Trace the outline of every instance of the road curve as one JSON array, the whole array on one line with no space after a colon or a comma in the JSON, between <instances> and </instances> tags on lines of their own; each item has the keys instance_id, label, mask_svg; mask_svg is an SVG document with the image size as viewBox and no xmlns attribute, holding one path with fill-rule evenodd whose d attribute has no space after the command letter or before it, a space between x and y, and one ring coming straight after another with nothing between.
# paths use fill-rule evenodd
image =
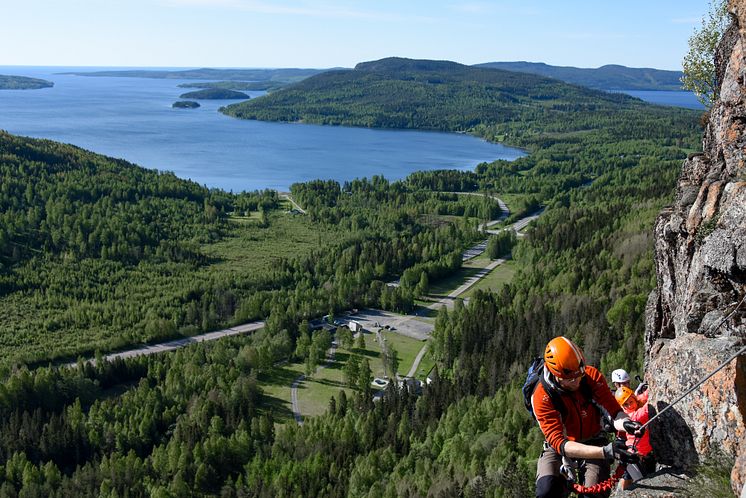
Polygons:
<instances>
[{"instance_id":1,"label":"road curve","mask_svg":"<svg viewBox=\"0 0 746 498\"><path fill-rule=\"evenodd\" d=\"M291 385L291 403L293 415L295 420L298 425L303 425L303 420L298 399L298 387L303 380L305 380L305 375L300 374ZM326 364L330 364L334 359L336 352L336 346L332 346L327 354ZM323 369L327 365L319 365L316 370L317 371Z\"/></svg>"},{"instance_id":2,"label":"road curve","mask_svg":"<svg viewBox=\"0 0 746 498\"><path fill-rule=\"evenodd\" d=\"M303 425L303 421L299 406L297 389L300 383L305 379L305 375L301 374L295 379L291 385L291 402L293 415L298 425Z\"/></svg>"}]
</instances>

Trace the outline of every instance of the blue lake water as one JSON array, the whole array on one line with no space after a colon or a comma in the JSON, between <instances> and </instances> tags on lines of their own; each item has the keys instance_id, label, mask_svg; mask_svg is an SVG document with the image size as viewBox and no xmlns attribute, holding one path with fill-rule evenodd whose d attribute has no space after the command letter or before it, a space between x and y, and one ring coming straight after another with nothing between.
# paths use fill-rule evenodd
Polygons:
<instances>
[{"instance_id":1,"label":"blue lake water","mask_svg":"<svg viewBox=\"0 0 746 498\"><path fill-rule=\"evenodd\" d=\"M629 90L622 90L621 92L638 98L644 101L660 105L680 107L692 109L703 110L704 106L698 101L694 93L687 91L651 91Z\"/></svg>"},{"instance_id":2,"label":"blue lake water","mask_svg":"<svg viewBox=\"0 0 746 498\"><path fill-rule=\"evenodd\" d=\"M217 112L218 108L234 101L201 100L199 109L174 109L170 106L184 93L193 90L176 87L182 80L131 78L87 77L56 74L65 71L100 69L84 68L0 67L0 73L42 78L55 82L54 88L35 90L0 90L0 128L14 134L50 139L72 144L103 154L124 159L148 168L172 171L179 177L191 179L203 185L235 191L269 188L287 190L292 183L318 178L342 181L379 174L389 179L401 179L413 171L445 168L471 170L480 162L502 159L512 160L524 155L522 151L461 134L413 131L398 131L264 122L233 119ZM247 92L254 98L264 92Z\"/></svg>"}]
</instances>

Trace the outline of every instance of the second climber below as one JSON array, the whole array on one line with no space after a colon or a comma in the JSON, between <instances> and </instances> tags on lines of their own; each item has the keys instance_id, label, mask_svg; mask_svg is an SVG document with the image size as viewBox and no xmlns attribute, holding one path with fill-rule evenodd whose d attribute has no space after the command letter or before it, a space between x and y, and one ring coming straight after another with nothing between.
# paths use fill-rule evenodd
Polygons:
<instances>
[{"instance_id":1,"label":"second climber below","mask_svg":"<svg viewBox=\"0 0 746 498\"><path fill-rule=\"evenodd\" d=\"M601 427L602 409L612 418L616 430L640 435L641 424L630 420L617 402L600 370L586 364L582 350L569 339L561 336L553 339L547 344L544 355L544 372L531 397L533 411L545 438L544 448L537 464L536 497L562 497L568 494L567 480L559 473L564 459L585 460L585 485L590 486L605 481L610 476L610 462L616 459L625 463L636 461L637 457L620 440L610 444Z\"/></svg>"}]
</instances>

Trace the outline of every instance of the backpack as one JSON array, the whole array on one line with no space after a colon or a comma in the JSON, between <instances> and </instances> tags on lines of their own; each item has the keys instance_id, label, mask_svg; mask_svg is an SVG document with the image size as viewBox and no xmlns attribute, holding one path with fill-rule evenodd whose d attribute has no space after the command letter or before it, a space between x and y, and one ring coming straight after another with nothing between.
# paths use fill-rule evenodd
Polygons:
<instances>
[{"instance_id":1,"label":"backpack","mask_svg":"<svg viewBox=\"0 0 746 498\"><path fill-rule=\"evenodd\" d=\"M528 369L526 379L522 388L524 399L524 405L535 421L536 419L531 401L534 392L538 383L541 382L553 405L563 419L565 418L567 411L566 407L561 398L561 394L547 384L543 374L544 361L542 357L536 357L531 362ZM594 405L598 406L593 398L591 388L584 377L581 381L580 389L583 394L591 400ZM603 415L604 411L599 409Z\"/></svg>"}]
</instances>

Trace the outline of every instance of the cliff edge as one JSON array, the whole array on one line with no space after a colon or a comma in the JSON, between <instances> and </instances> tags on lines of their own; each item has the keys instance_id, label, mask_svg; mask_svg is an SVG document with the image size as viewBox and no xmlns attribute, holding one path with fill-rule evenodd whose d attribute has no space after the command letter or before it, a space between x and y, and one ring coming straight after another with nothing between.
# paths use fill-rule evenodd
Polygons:
<instances>
[{"instance_id":1,"label":"cliff edge","mask_svg":"<svg viewBox=\"0 0 746 498\"><path fill-rule=\"evenodd\" d=\"M661 212L655 224L657 287L649 296L646 319L646 379L650 383L650 406L659 412L746 344L746 146L746 0L731 0L728 7L732 22L719 45L715 62L720 94L710 110L703 138L703 153L692 155L684 162L678 184L675 204ZM734 460L730 483L737 496L746 497L746 354L742 354L699 388L661 416L650 430L654 448L662 463L683 469L691 469L714 454Z\"/></svg>"}]
</instances>

